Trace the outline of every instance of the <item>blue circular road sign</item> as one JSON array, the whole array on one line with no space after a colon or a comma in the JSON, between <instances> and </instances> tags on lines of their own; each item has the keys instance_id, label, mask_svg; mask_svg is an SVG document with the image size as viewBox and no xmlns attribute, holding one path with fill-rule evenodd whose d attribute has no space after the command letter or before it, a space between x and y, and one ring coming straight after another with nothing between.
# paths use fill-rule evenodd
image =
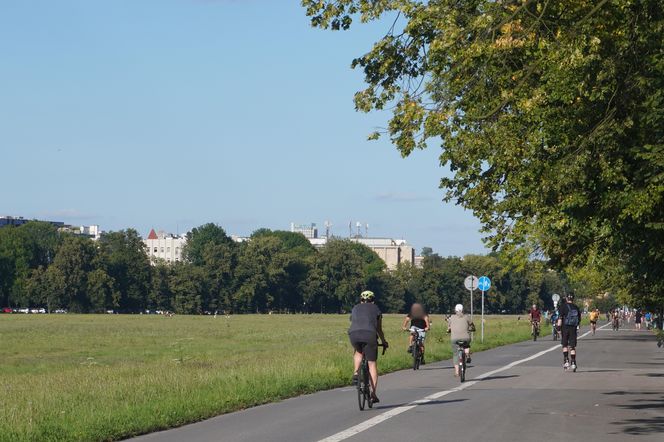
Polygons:
<instances>
[{"instance_id":1,"label":"blue circular road sign","mask_svg":"<svg viewBox=\"0 0 664 442\"><path fill-rule=\"evenodd\" d=\"M486 276L480 276L478 284L478 288L482 291L488 291L491 286L491 279Z\"/></svg>"}]
</instances>

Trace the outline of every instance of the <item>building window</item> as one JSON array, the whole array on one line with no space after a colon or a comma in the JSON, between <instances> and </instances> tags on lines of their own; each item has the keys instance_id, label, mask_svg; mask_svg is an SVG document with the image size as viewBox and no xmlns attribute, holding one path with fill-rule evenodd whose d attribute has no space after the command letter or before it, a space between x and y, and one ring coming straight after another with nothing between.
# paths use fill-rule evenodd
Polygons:
<instances>
[{"instance_id":1,"label":"building window","mask_svg":"<svg viewBox=\"0 0 664 442\"><path fill-rule=\"evenodd\" d=\"M154 253L157 253L158 252L158 248L156 247L154 247Z\"/></svg>"},{"instance_id":2,"label":"building window","mask_svg":"<svg viewBox=\"0 0 664 442\"><path fill-rule=\"evenodd\" d=\"M164 253L164 247L161 247L161 253Z\"/></svg>"}]
</instances>

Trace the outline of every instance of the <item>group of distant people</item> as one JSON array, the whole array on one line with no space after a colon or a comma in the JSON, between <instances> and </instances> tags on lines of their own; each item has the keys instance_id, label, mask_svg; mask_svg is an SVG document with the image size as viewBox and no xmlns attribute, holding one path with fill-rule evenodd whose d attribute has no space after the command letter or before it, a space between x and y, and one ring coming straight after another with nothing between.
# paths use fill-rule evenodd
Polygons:
<instances>
[{"instance_id":1,"label":"group of distant people","mask_svg":"<svg viewBox=\"0 0 664 442\"><path fill-rule=\"evenodd\" d=\"M389 345L385 338L382 325L382 314L375 302L375 294L367 290L360 294L360 303L354 306L351 313L351 325L348 332L351 344L355 351L353 357L354 366L353 383L358 384L358 371L362 362L362 355L367 359L372 390L372 399L374 403L380 402L376 394L378 382L377 367L378 346L388 349ZM454 350L457 345L462 345L467 357L466 361L471 362L470 353L471 333L475 328L471 320L463 311L463 305L457 304L454 309L455 313L447 318L447 331L450 335L450 341L453 348L455 376L459 377L459 366L458 355ZM412 353L416 335L421 340L422 358L420 363L424 364L424 343L427 333L431 327L431 320L421 303L414 303L404 319L402 326L402 330L411 332L407 351Z\"/></svg>"},{"instance_id":2,"label":"group of distant people","mask_svg":"<svg viewBox=\"0 0 664 442\"><path fill-rule=\"evenodd\" d=\"M644 327L649 330L657 326L659 319L652 312L641 309L623 309L617 308L607 313L607 320L612 320L614 323L614 328L618 328L620 324L625 323L629 324L634 320L634 327L636 330L640 330Z\"/></svg>"},{"instance_id":3,"label":"group of distant people","mask_svg":"<svg viewBox=\"0 0 664 442\"><path fill-rule=\"evenodd\" d=\"M357 377L363 354L367 358L372 388L373 402L379 402L376 392L378 377L376 364L379 346L386 348L390 345L385 339L382 327L382 314L375 302L375 294L369 290L361 292L360 301L351 311L350 341L354 349L354 369L353 382L357 384ZM564 369L576 371L578 367L576 346L583 311L574 303L574 295L568 293L560 305L556 305L553 311L541 312L537 305L533 304L528 314L534 333L538 330L542 318L548 319L556 331L560 333ZM456 347L461 341L468 361L470 363L470 350L471 334L475 328L470 318L463 313L463 305L456 304L453 315L446 316L447 326L454 357L455 376L459 376L459 363ZM421 352L424 356L424 343L427 333L431 328L431 320L421 303L415 303L405 317L402 326L402 330L411 332L407 351L412 353L416 335L421 343ZM643 324L649 329L662 318L655 318L651 312L638 309L632 310L615 309L606 313L607 321L625 321L630 322L633 317L637 331ZM601 314L598 308L587 313L594 334ZM420 363L425 364L423 355Z\"/></svg>"}]
</instances>

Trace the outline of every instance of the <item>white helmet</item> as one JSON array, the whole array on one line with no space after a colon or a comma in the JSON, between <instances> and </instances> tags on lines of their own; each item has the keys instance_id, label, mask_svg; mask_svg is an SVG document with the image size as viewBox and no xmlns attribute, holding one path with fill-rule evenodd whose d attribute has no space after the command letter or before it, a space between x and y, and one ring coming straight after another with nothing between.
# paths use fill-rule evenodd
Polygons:
<instances>
[{"instance_id":1,"label":"white helmet","mask_svg":"<svg viewBox=\"0 0 664 442\"><path fill-rule=\"evenodd\" d=\"M463 305L461 304L457 304L455 307L455 312L460 313L464 312L463 311Z\"/></svg>"}]
</instances>

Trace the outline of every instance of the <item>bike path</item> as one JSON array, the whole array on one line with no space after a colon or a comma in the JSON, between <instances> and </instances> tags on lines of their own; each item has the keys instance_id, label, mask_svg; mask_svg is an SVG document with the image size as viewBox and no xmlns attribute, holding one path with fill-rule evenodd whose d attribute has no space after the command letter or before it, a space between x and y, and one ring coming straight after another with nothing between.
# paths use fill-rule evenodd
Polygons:
<instances>
[{"instance_id":1,"label":"bike path","mask_svg":"<svg viewBox=\"0 0 664 442\"><path fill-rule=\"evenodd\" d=\"M474 354L466 385L461 391L449 361L426 365L417 373L407 370L381 376L379 388L380 403L371 410L359 412L354 389L347 387L298 397L221 416L175 429L149 434L133 439L138 442L205 441L317 441L333 437L329 440L373 441L412 440L415 433L417 441L461 440L529 441L542 436L553 441L579 437L586 441L624 440L634 437L644 441L661 440L664 429L664 394L661 386L664 375L664 351L658 350L651 332L615 331L600 329L595 336L588 336L579 341L579 372L563 373L560 348L549 351L556 344L548 338L519 343ZM512 367L508 365L541 353L538 357ZM368 426L356 435L352 428Z\"/></svg>"}]
</instances>

